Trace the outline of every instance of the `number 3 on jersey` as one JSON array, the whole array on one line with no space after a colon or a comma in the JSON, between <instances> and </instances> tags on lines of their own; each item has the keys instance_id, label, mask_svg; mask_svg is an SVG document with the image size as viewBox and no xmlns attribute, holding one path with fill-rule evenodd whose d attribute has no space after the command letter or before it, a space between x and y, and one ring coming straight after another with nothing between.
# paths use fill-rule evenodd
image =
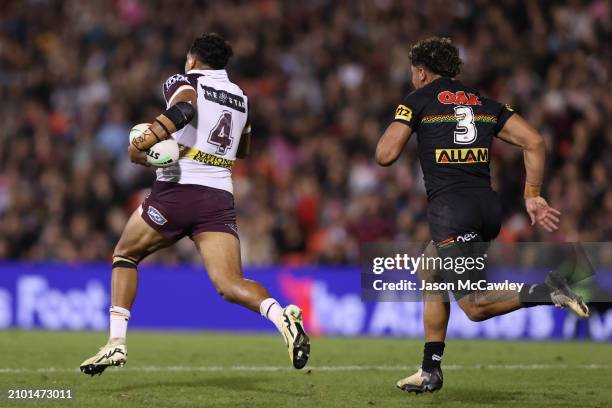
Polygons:
<instances>
[{"instance_id":1,"label":"number 3 on jersey","mask_svg":"<svg viewBox=\"0 0 612 408\"><path fill-rule=\"evenodd\" d=\"M454 142L458 144L469 144L475 142L477 135L477 130L474 121L474 114L471 107L463 106L456 106L454 109L457 122L456 130L454 133Z\"/></svg>"},{"instance_id":2,"label":"number 3 on jersey","mask_svg":"<svg viewBox=\"0 0 612 408\"><path fill-rule=\"evenodd\" d=\"M217 146L216 154L223 156L232 145L233 140L231 135L232 123L232 113L224 109L216 125L211 131L209 135L208 142Z\"/></svg>"}]
</instances>

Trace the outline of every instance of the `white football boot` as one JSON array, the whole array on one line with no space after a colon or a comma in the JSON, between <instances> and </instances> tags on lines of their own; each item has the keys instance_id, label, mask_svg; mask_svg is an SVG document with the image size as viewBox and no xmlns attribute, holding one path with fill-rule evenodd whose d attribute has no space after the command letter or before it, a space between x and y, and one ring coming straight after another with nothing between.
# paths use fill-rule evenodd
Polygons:
<instances>
[{"instance_id":1,"label":"white football boot","mask_svg":"<svg viewBox=\"0 0 612 408\"><path fill-rule=\"evenodd\" d=\"M106 345L102 347L98 353L92 357L84 361L80 366L81 372L93 376L97 374L101 375L106 368L110 366L118 366L123 367L127 361L127 348L124 339L115 338L117 339L109 339Z\"/></svg>"},{"instance_id":2,"label":"white football boot","mask_svg":"<svg viewBox=\"0 0 612 408\"><path fill-rule=\"evenodd\" d=\"M309 338L306 334L303 328L302 316L302 312L300 308L294 305L288 305L283 310L282 323L282 333L288 348L289 357L295 369L301 369L305 366L309 358L310 348Z\"/></svg>"},{"instance_id":3,"label":"white football boot","mask_svg":"<svg viewBox=\"0 0 612 408\"><path fill-rule=\"evenodd\" d=\"M432 393L441 389L443 385L443 376L441 368L432 370L432 372L425 372L420 367L415 374L400 380L396 383L396 387L402 390L402 391L411 392L418 394L425 392L430 392Z\"/></svg>"},{"instance_id":4,"label":"white football boot","mask_svg":"<svg viewBox=\"0 0 612 408\"><path fill-rule=\"evenodd\" d=\"M550 296L552 301L556 307L563 307L572 310L578 317L583 318L589 317L589 308L584 302L582 297L576 294L569 286L567 281L559 272L551 271L548 275L545 281L546 284L551 290Z\"/></svg>"}]
</instances>

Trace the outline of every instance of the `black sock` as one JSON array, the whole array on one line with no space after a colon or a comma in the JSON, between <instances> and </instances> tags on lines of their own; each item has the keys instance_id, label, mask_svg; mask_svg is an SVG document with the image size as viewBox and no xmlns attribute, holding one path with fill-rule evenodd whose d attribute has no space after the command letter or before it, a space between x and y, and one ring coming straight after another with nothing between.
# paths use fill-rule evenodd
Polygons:
<instances>
[{"instance_id":1,"label":"black sock","mask_svg":"<svg viewBox=\"0 0 612 408\"><path fill-rule=\"evenodd\" d=\"M550 290L547 285L543 284L534 284L530 285L525 285L521 290L519 294L519 300L523 305L525 307L531 307L539 305L548 305L552 304L552 302L550 294Z\"/></svg>"},{"instance_id":2,"label":"black sock","mask_svg":"<svg viewBox=\"0 0 612 408\"><path fill-rule=\"evenodd\" d=\"M445 344L444 342L426 342L424 348L424 354L422 366L422 371L430 372L434 369L439 369L444 350Z\"/></svg>"}]
</instances>

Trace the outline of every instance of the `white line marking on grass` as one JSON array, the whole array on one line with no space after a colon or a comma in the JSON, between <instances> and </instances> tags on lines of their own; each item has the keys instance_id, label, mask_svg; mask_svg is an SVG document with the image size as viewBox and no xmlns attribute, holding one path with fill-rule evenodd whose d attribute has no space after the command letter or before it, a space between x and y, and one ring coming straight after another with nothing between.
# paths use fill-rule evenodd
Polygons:
<instances>
[{"instance_id":1,"label":"white line marking on grass","mask_svg":"<svg viewBox=\"0 0 612 408\"><path fill-rule=\"evenodd\" d=\"M110 372L246 372L263 372L294 371L292 367L284 366L136 366L106 371ZM576 365L560 364L485 364L481 365L443 365L444 370L535 370L558 369L576 369L599 370L610 369L611 365L601 364L580 364ZM365 365L348 365L346 366L306 366L307 370L332 372L353 371L411 371L417 369L417 366ZM80 369L76 368L46 367L48 368L0 368L0 374L22 374L45 373L78 373Z\"/></svg>"}]
</instances>

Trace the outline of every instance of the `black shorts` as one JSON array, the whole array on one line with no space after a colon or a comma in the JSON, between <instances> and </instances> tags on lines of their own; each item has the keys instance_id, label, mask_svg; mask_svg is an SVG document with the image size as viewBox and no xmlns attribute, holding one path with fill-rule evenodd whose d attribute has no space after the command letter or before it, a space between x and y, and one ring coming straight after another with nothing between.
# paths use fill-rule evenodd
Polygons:
<instances>
[{"instance_id":1,"label":"black shorts","mask_svg":"<svg viewBox=\"0 0 612 408\"><path fill-rule=\"evenodd\" d=\"M460 242L478 241L487 242L498 236L501 226L501 205L498 194L490 188L476 188L440 194L431 200L428 205L427 215L432 239L435 244L451 238Z\"/></svg>"},{"instance_id":2,"label":"black shorts","mask_svg":"<svg viewBox=\"0 0 612 408\"><path fill-rule=\"evenodd\" d=\"M446 258L478 258L484 255L488 247L488 243L498 235L501 227L501 205L498 194L493 190L486 188L475 188L449 193L445 193L435 197L429 204L427 215L429 223L431 236L439 257ZM460 281L478 281L486 278L486 268L476 268L459 273L451 269L442 271L442 275L445 281L454 285L453 294L457 300L474 291L457 289Z\"/></svg>"},{"instance_id":3,"label":"black shorts","mask_svg":"<svg viewBox=\"0 0 612 408\"><path fill-rule=\"evenodd\" d=\"M141 216L146 223L167 239L175 241L185 236L193 237L201 232L225 232L238 237L233 195L227 191L205 186L156 181L149 196L143 202Z\"/></svg>"}]
</instances>

